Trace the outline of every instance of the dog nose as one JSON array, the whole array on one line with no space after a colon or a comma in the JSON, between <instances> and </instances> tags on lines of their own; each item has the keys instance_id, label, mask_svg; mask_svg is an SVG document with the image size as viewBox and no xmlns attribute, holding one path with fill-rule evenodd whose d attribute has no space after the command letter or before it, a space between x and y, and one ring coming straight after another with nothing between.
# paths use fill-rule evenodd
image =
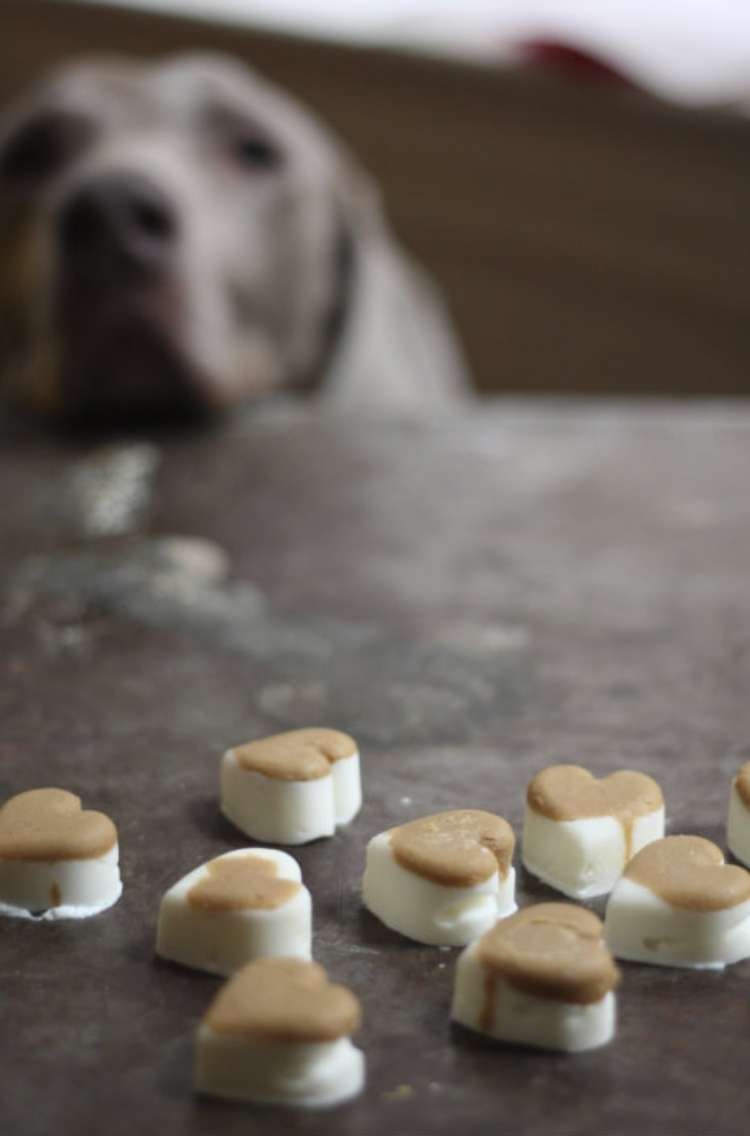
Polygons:
<instances>
[{"instance_id":1,"label":"dog nose","mask_svg":"<svg viewBox=\"0 0 750 1136\"><path fill-rule=\"evenodd\" d=\"M123 171L100 174L77 188L68 198L61 210L59 218L59 232L61 249L66 265L85 271L109 270L113 258L125 259L131 266L143 268L159 268L169 254L177 233L177 219L174 206L165 193L147 177Z\"/></svg>"}]
</instances>

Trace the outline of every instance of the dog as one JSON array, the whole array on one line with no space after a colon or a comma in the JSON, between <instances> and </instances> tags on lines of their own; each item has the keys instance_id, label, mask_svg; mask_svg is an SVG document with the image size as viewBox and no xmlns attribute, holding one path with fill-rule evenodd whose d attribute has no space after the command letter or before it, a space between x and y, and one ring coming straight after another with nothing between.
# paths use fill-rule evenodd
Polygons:
<instances>
[{"instance_id":1,"label":"dog","mask_svg":"<svg viewBox=\"0 0 750 1136\"><path fill-rule=\"evenodd\" d=\"M9 109L0 123L0 387L10 402L45 419L84 422L216 414L273 391L312 393L339 404L431 407L452 401L468 386L462 355L437 293L392 239L373 183L341 143L299 103L243 65L225 57L191 54L153 62L113 58L76 62L61 69Z\"/></svg>"}]
</instances>

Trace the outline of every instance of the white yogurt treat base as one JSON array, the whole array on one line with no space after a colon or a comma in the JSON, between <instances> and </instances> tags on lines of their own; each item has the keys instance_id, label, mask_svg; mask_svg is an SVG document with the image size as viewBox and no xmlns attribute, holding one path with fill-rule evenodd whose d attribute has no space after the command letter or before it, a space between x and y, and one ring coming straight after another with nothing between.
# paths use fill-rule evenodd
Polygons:
<instances>
[{"instance_id":1,"label":"white yogurt treat base","mask_svg":"<svg viewBox=\"0 0 750 1136\"><path fill-rule=\"evenodd\" d=\"M359 753L355 753L350 756L335 761L332 766L335 823L338 827L350 823L360 810L362 802L360 759Z\"/></svg>"},{"instance_id":2,"label":"white yogurt treat base","mask_svg":"<svg viewBox=\"0 0 750 1136\"><path fill-rule=\"evenodd\" d=\"M498 919L511 914L516 910L515 895L515 872L512 866L504 880L497 870L485 881L471 887L455 887L438 884L402 867L393 854L389 832L383 832L372 838L368 844L366 865L362 886L363 901L366 907L391 929L417 941L431 945L450 946L464 946L494 926Z\"/></svg>"},{"instance_id":3,"label":"white yogurt treat base","mask_svg":"<svg viewBox=\"0 0 750 1136\"><path fill-rule=\"evenodd\" d=\"M289 781L270 777L258 772L244 769L238 762L233 749L223 755L221 770L221 808L224 815L247 835L258 841L294 845L333 835L337 826L349 823L361 808L360 764L358 753L334 762L327 776L307 781Z\"/></svg>"},{"instance_id":4,"label":"white yogurt treat base","mask_svg":"<svg viewBox=\"0 0 750 1136\"><path fill-rule=\"evenodd\" d=\"M620 959L661 965L697 968L718 968L750 957L750 900L719 911L700 911L675 908L643 885L624 877L618 882L608 902L604 924L606 941L613 954Z\"/></svg>"},{"instance_id":5,"label":"white yogurt treat base","mask_svg":"<svg viewBox=\"0 0 750 1136\"><path fill-rule=\"evenodd\" d=\"M211 911L193 906L188 899L189 891L209 875L208 864L203 864L185 876L165 893L160 907L156 951L160 957L221 976L227 976L249 961L259 957L280 956L310 958L312 939L312 903L309 891L303 886L285 903L273 909L251 909L227 911ZM291 880L301 884L301 873L298 863L289 855L279 850L250 848L233 851L215 859L222 860L251 856L271 861L277 865L277 878Z\"/></svg>"},{"instance_id":6,"label":"white yogurt treat base","mask_svg":"<svg viewBox=\"0 0 750 1136\"><path fill-rule=\"evenodd\" d=\"M221 1035L203 1023L198 1031L195 1085L197 1091L229 1099L306 1107L327 1107L346 1101L362 1091L365 1081L365 1055L346 1037L330 1042L304 1042L252 1041Z\"/></svg>"},{"instance_id":7,"label":"white yogurt treat base","mask_svg":"<svg viewBox=\"0 0 750 1136\"><path fill-rule=\"evenodd\" d=\"M525 814L522 844L522 862L529 872L565 895L575 899L587 899L609 893L622 874L627 863L625 831L617 818L607 816L560 821L543 816L528 807ZM643 847L664 836L665 816L663 807L635 819L632 826L630 859Z\"/></svg>"},{"instance_id":8,"label":"white yogurt treat base","mask_svg":"<svg viewBox=\"0 0 750 1136\"><path fill-rule=\"evenodd\" d=\"M487 980L487 972L478 957L479 943L472 943L460 956L457 963L451 1017L457 1022L494 1040L574 1053L597 1048L608 1043L614 1037L616 1021L616 1002L614 993L610 991L599 1001L589 1004L569 1003L535 996L516 988L499 976L492 977L493 1000L490 1024L483 1021L490 984Z\"/></svg>"},{"instance_id":9,"label":"white yogurt treat base","mask_svg":"<svg viewBox=\"0 0 750 1136\"><path fill-rule=\"evenodd\" d=\"M106 854L91 859L50 861L0 860L0 914L14 917L48 921L85 918L98 914L114 905L122 893L122 884L119 871L119 851L116 843Z\"/></svg>"},{"instance_id":10,"label":"white yogurt treat base","mask_svg":"<svg viewBox=\"0 0 750 1136\"><path fill-rule=\"evenodd\" d=\"M747 867L750 868L750 811L745 804L735 785L731 789L727 829L727 845L732 854Z\"/></svg>"}]
</instances>

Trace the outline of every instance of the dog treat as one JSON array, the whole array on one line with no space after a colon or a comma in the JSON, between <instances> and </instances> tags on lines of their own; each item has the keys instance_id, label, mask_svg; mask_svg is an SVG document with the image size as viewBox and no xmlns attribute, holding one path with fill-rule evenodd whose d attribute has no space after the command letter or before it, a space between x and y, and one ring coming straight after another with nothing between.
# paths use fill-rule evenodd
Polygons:
<instances>
[{"instance_id":1,"label":"dog treat","mask_svg":"<svg viewBox=\"0 0 750 1136\"><path fill-rule=\"evenodd\" d=\"M750 761L742 766L733 782L730 797L727 831L727 843L730 850L735 857L750 868Z\"/></svg>"},{"instance_id":2,"label":"dog treat","mask_svg":"<svg viewBox=\"0 0 750 1136\"><path fill-rule=\"evenodd\" d=\"M467 809L428 816L376 835L369 841L362 888L364 905L390 928L418 941L435 945L465 945L488 929L501 917L515 910L515 873L511 863L515 840L511 826L502 818L481 810Z\"/></svg>"},{"instance_id":3,"label":"dog treat","mask_svg":"<svg viewBox=\"0 0 750 1136\"><path fill-rule=\"evenodd\" d=\"M293 858L284 852L268 849L239 849L225 854L193 870L167 891L162 900L159 917L156 951L161 957L216 974L229 975L250 960L267 956L294 956L308 959L311 954L311 896L302 883L299 866Z\"/></svg>"},{"instance_id":4,"label":"dog treat","mask_svg":"<svg viewBox=\"0 0 750 1136\"><path fill-rule=\"evenodd\" d=\"M8 800L0 809L0 913L19 917L53 919L82 918L94 915L114 905L122 893L120 874L117 830L110 818L99 812L82 810L81 799L68 791L56 788L42 788L24 792Z\"/></svg>"},{"instance_id":5,"label":"dog treat","mask_svg":"<svg viewBox=\"0 0 750 1136\"><path fill-rule=\"evenodd\" d=\"M611 890L631 857L647 844L664 835L664 803L660 787L650 776L634 771L619 771L601 779L596 778L587 770L577 765L557 765L546 768L535 776L529 784L523 834L522 860L527 871L571 898L583 899L605 894Z\"/></svg>"},{"instance_id":6,"label":"dog treat","mask_svg":"<svg viewBox=\"0 0 750 1136\"><path fill-rule=\"evenodd\" d=\"M593 913L568 903L545 903L528 907L503 920L462 952L457 963L452 1011L453 1019L477 1032L497 1040L571 1052L596 1048L610 1042L615 1030L615 988L620 976L604 941L602 923Z\"/></svg>"},{"instance_id":7,"label":"dog treat","mask_svg":"<svg viewBox=\"0 0 750 1136\"><path fill-rule=\"evenodd\" d=\"M650 844L633 858L609 898L605 920L605 933L609 947L618 958L669 966L719 968L750 956L750 872L740 867L725 864L721 851L714 843L697 836L670 836Z\"/></svg>"},{"instance_id":8,"label":"dog treat","mask_svg":"<svg viewBox=\"0 0 750 1136\"><path fill-rule=\"evenodd\" d=\"M347 825L361 808L360 761L356 742L346 734L330 729L306 728L275 735L228 750L223 756L221 771L221 808L227 818L249 836L260 841L294 845L333 835L337 826Z\"/></svg>"},{"instance_id":9,"label":"dog treat","mask_svg":"<svg viewBox=\"0 0 750 1136\"><path fill-rule=\"evenodd\" d=\"M208 1010L197 1036L196 1089L200 1092L231 1099L302 1106L331 1106L355 1096L363 1088L365 1076L364 1054L351 1044L350 1035L360 1027L361 1013L359 1002L348 988L330 983L322 967L310 961L287 958L272 958L249 962L226 983Z\"/></svg>"}]
</instances>

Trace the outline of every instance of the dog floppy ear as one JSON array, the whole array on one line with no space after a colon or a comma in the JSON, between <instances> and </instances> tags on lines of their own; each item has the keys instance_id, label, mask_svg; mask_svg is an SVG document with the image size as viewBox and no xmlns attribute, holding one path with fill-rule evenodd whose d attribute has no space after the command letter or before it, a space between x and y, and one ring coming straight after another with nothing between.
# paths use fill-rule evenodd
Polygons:
<instances>
[{"instance_id":1,"label":"dog floppy ear","mask_svg":"<svg viewBox=\"0 0 750 1136\"><path fill-rule=\"evenodd\" d=\"M336 198L336 203L342 217L352 230L363 237L368 234L381 233L387 228L384 212L382 193L371 176L347 148L339 143L338 147L334 193Z\"/></svg>"},{"instance_id":2,"label":"dog floppy ear","mask_svg":"<svg viewBox=\"0 0 750 1136\"><path fill-rule=\"evenodd\" d=\"M339 211L351 239L354 261L346 325L320 396L328 402L378 408L393 407L426 410L452 404L470 389L466 367L439 290L398 246L386 219L379 190L363 169L348 154L342 153L335 190Z\"/></svg>"}]
</instances>

